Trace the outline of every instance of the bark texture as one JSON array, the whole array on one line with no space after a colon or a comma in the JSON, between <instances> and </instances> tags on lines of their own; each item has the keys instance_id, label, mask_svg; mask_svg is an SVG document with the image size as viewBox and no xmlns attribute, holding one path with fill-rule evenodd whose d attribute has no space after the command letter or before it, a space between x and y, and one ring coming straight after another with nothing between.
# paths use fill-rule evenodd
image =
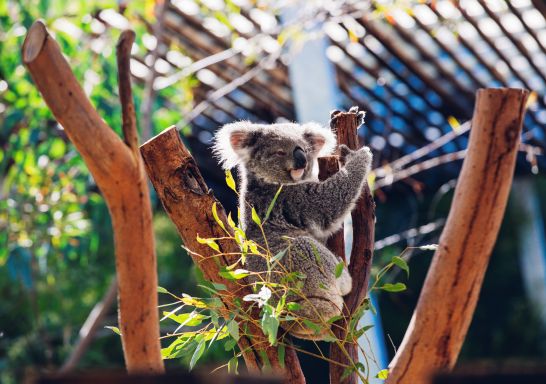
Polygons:
<instances>
[{"instance_id":1,"label":"bark texture","mask_svg":"<svg viewBox=\"0 0 546 384\"><path fill-rule=\"evenodd\" d=\"M358 201L351 215L353 227L353 239L349 264L349 270L353 283L352 291L345 297L344 318L334 324L333 331L339 340L345 340L347 325L347 320L363 302L367 295L369 278L372 261L374 241L375 221L375 204L369 188L366 184L361 197ZM331 126L336 132L339 144L344 144L354 150L360 148L357 132L362 116L354 106L349 112L343 112L335 111L331 117ZM357 342L347 341L343 343L346 354L333 342L330 348L330 359L344 365L350 365L359 361ZM345 368L338 364L330 363L330 383L335 384L340 383ZM358 377L356 373L352 373L342 382L354 384L358 383ZM344 245L329 242L328 245L334 245L331 249L334 253L339 254L339 247Z\"/></svg>"},{"instance_id":2,"label":"bark texture","mask_svg":"<svg viewBox=\"0 0 546 384\"><path fill-rule=\"evenodd\" d=\"M186 248L190 250L190 256L208 280L226 285L227 291L223 299L227 311L238 310L232 301L236 297L241 297L252 292L249 286L238 281L222 279L219 274L221 267L234 263L239 257L240 250L234 242L229 240L219 240L220 253L236 255L230 256L211 257L213 252L208 245L197 243L197 234L202 238L216 238L225 237L225 233L216 222L212 213L213 204L216 203L218 216L222 222L227 223L225 211L204 182L198 167L190 153L183 143L175 127L171 127L142 145L141 150L149 177L165 210L177 228ZM266 364L262 351L266 354L273 370L284 375L288 383L301 383L305 382L295 351L291 348L286 347L285 370L280 365L276 347L269 347L267 339L258 327L252 323L247 323L249 336L241 336L239 343L248 371L255 372ZM226 229L230 228L226 223Z\"/></svg>"},{"instance_id":3,"label":"bark texture","mask_svg":"<svg viewBox=\"0 0 546 384\"><path fill-rule=\"evenodd\" d=\"M468 150L457 185L451 209L426 279L415 311L399 350L390 365L388 384L409 384L429 382L431 374L438 370L451 369L456 362L475 309L483 279L505 210L513 175L528 92L520 89L481 89L477 93Z\"/></svg>"},{"instance_id":4,"label":"bark texture","mask_svg":"<svg viewBox=\"0 0 546 384\"><path fill-rule=\"evenodd\" d=\"M83 158L104 196L112 218L114 235L119 298L119 319L126 366L129 372L151 372L158 373L164 370L160 350L157 293L157 274L150 199L142 160L132 145L136 146L136 127L124 129L126 144L106 124L93 107L72 72L57 43L48 33L43 23L39 21L33 24L28 33L22 48L23 61L55 117L64 128L67 135Z\"/></svg>"}]
</instances>

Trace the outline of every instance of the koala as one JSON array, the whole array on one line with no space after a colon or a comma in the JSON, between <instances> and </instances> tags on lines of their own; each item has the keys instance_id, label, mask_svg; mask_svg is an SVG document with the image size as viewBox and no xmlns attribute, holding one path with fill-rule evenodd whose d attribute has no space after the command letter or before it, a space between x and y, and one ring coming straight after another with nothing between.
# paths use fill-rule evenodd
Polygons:
<instances>
[{"instance_id":1,"label":"koala","mask_svg":"<svg viewBox=\"0 0 546 384\"><path fill-rule=\"evenodd\" d=\"M340 146L340 159L344 165L336 174L324 181L318 181L318 157L330 154L336 146L336 139L332 131L314 123L299 124L291 123L264 125L242 121L223 126L216 134L213 150L224 169L238 168L240 179L239 193L240 225L249 239L264 246L264 235L272 256L287 250L273 272L269 274L269 281L279 283L287 272L299 272L303 279L301 291L305 297L289 296L287 301L299 302L300 308L294 313L317 324L325 323L329 319L342 313L343 297L351 291L351 278L345 265L340 277L336 278L335 270L341 259L328 250L325 244L328 237L341 228L345 216L350 213L361 193L370 169L372 154L367 146L354 152L344 145ZM328 334L329 329L309 329L300 322L290 322L289 326L283 325L294 336L305 339L320 340ZM265 279L267 261L262 257L248 255L246 269L259 274L249 276L252 283ZM281 184L282 189L268 218L262 224L264 234L251 217L251 206L255 209L259 217L263 219Z\"/></svg>"}]
</instances>

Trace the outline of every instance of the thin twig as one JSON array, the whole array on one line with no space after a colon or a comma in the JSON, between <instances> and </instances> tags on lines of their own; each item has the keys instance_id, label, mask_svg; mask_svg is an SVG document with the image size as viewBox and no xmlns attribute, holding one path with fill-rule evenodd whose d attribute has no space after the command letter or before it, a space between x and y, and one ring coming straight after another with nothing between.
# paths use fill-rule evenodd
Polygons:
<instances>
[{"instance_id":1,"label":"thin twig","mask_svg":"<svg viewBox=\"0 0 546 384\"><path fill-rule=\"evenodd\" d=\"M133 30L125 30L121 34L116 47L117 54L118 76L118 84L120 101L122 109L122 129L125 141L128 146L136 156L138 153L138 134L136 126L136 119L131 87L130 61L131 49L136 36Z\"/></svg>"},{"instance_id":2,"label":"thin twig","mask_svg":"<svg viewBox=\"0 0 546 384\"><path fill-rule=\"evenodd\" d=\"M413 152L398 159L390 163L376 169L374 171L377 177L386 177L394 171L402 168L410 163L415 161L427 155L448 143L454 139L470 130L471 126L471 122L467 121L457 128L440 137L432 142L418 149Z\"/></svg>"},{"instance_id":3,"label":"thin twig","mask_svg":"<svg viewBox=\"0 0 546 384\"><path fill-rule=\"evenodd\" d=\"M89 347L96 333L115 300L117 296L117 279L114 277L109 287L101 301L98 302L92 309L80 330L78 339L72 352L59 371L59 373L68 373L74 370L81 359Z\"/></svg>"}]
</instances>

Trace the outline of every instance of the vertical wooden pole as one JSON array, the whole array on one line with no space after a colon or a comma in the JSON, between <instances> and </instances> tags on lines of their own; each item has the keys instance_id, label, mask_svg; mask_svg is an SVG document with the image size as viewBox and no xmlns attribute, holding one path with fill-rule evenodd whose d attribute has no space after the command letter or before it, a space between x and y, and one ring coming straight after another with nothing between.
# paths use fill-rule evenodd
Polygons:
<instances>
[{"instance_id":1,"label":"vertical wooden pole","mask_svg":"<svg viewBox=\"0 0 546 384\"><path fill-rule=\"evenodd\" d=\"M507 202L512 180L525 110L528 91L517 89L480 89L477 94L467 154L458 181L451 209L409 327L398 351L390 366L387 384L412 384L429 382L431 374L438 370L452 368L457 359L473 315L491 252L495 243Z\"/></svg>"}]
</instances>

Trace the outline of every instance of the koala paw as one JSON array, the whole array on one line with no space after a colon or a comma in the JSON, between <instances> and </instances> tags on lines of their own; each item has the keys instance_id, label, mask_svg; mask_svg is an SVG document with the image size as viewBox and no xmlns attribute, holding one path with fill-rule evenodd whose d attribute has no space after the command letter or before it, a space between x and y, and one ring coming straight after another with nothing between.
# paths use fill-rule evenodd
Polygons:
<instances>
[{"instance_id":1,"label":"koala paw","mask_svg":"<svg viewBox=\"0 0 546 384\"><path fill-rule=\"evenodd\" d=\"M346 164L347 162L354 161L364 162L368 168L370 166L373 156L369 147L363 147L357 150L352 150L342 143L339 147L340 155L339 159L342 164Z\"/></svg>"}]
</instances>

